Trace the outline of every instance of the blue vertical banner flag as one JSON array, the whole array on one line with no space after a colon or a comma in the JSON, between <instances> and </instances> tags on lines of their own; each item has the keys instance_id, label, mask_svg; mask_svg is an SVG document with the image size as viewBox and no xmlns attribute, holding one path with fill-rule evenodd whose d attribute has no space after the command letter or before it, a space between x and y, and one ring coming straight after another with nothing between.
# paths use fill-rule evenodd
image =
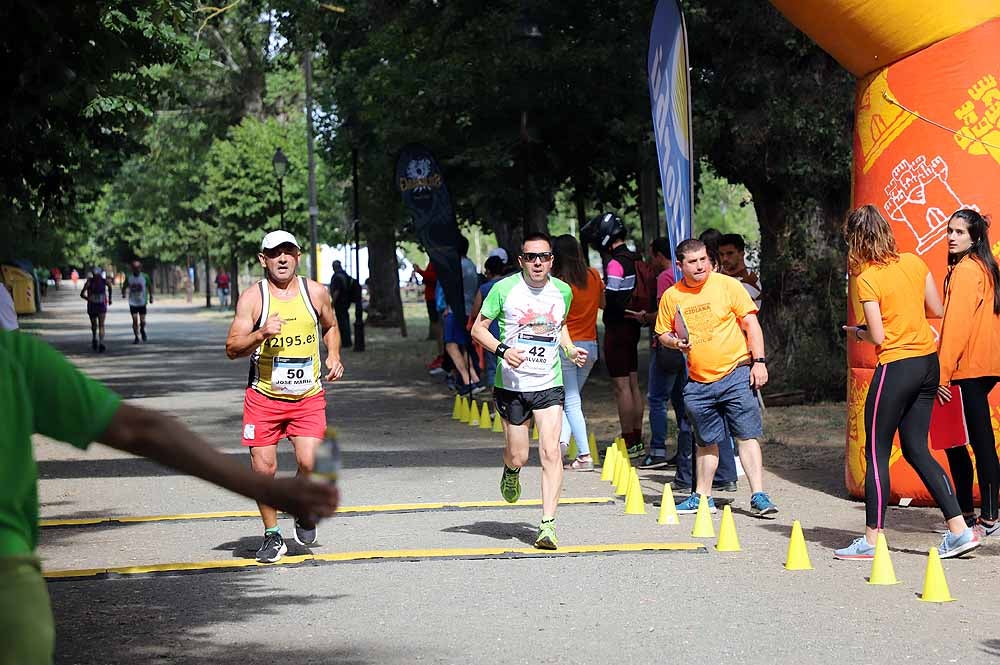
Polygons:
<instances>
[{"instance_id":1,"label":"blue vertical banner flag","mask_svg":"<svg viewBox=\"0 0 1000 665\"><path fill-rule=\"evenodd\" d=\"M692 236L693 199L693 177L690 84L686 31L682 13L677 0L659 0L652 21L647 63L647 68L653 123L666 218L666 230L673 254L677 243Z\"/></svg>"}]
</instances>

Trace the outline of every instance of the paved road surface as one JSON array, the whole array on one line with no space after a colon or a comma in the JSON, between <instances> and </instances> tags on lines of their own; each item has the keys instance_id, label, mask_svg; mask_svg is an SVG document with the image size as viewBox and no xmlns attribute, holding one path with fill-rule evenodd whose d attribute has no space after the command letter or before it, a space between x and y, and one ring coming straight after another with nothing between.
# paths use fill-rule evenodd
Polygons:
<instances>
[{"instance_id":1,"label":"paved road surface","mask_svg":"<svg viewBox=\"0 0 1000 665\"><path fill-rule=\"evenodd\" d=\"M289 539L291 555L307 555L298 565L56 580L49 583L57 622L59 663L345 663L541 663L608 664L677 662L764 663L987 662L1000 660L997 544L967 559L944 562L955 603L939 605L919 602L927 548L939 542L940 514L930 509L892 509L890 539L899 586L867 586L868 565L832 561L829 548L848 543L863 522L862 505L769 473L767 481L782 512L772 521L749 517L747 491L733 496L742 553L699 551L622 552L531 557L476 555L477 548L517 549L529 546L540 515L539 507L484 507L348 513L321 525L321 546L306 550ZM452 398L421 370L427 343L371 330L368 354L345 353L346 379L328 389L328 415L339 428L345 453L344 503L351 506L438 502L491 502L499 499L500 435L450 421ZM241 399L247 361L227 361L222 349L228 319L174 299L150 307L148 344L133 347L127 310L117 301L108 316L109 353L93 354L82 302L68 289L50 296L46 311L24 325L64 351L75 363L137 404L168 411L227 453L247 459L239 444ZM42 519L53 520L254 511L252 502L158 466L100 446L83 453L61 444L37 441ZM40 553L47 571L97 569L212 561L246 563L259 543L261 524L253 516L212 519L113 523L43 529ZM683 517L681 526L656 526L656 501L669 472L642 473L648 515L625 516L621 500L563 506L558 517L560 544L567 546L690 543L691 517ZM372 550L442 550L466 551L464 556L443 559L412 552L403 559L322 562L307 557ZM792 519L802 520L815 570L791 573L782 568ZM567 474L564 497L609 499L611 490L594 474ZM523 474L524 499L539 498L537 457ZM281 469L294 470L290 448L282 447Z\"/></svg>"}]
</instances>

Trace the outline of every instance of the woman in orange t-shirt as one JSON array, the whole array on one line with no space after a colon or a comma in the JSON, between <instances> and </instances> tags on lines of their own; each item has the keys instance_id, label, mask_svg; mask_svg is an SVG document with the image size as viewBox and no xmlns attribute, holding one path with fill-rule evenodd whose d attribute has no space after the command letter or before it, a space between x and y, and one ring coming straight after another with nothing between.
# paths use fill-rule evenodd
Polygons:
<instances>
[{"instance_id":1,"label":"woman in orange t-shirt","mask_svg":"<svg viewBox=\"0 0 1000 665\"><path fill-rule=\"evenodd\" d=\"M835 558L851 560L873 560L878 533L882 530L889 494L889 460L894 436L898 430L903 457L915 470L942 511L949 528L937 550L942 559L957 556L981 545L979 535L967 526L947 475L931 455L928 446L928 434L932 408L939 384L939 367L934 339L926 315L941 316L940 298L927 266L914 254L899 254L890 228L875 206L867 205L850 212L845 226L850 272L856 279L857 293L862 303L867 326L845 326L845 330L859 342L875 343L879 361L870 384L865 404L866 456L867 467L865 485L866 513L866 533L848 546L835 551Z\"/></svg>"},{"instance_id":2,"label":"woman in orange t-shirt","mask_svg":"<svg viewBox=\"0 0 1000 665\"><path fill-rule=\"evenodd\" d=\"M987 398L1000 379L1000 273L993 255L988 234L989 221L976 210L963 209L954 213L948 223L948 274L945 280L945 306L939 351L940 371L939 397L943 403L952 399L951 386L959 386L971 444L975 456L981 497L981 515L977 525L972 495L973 469L967 446L950 448L946 451L960 506L967 524L974 525L980 536L992 535L998 531L998 494L1000 490L1000 468Z\"/></svg>"},{"instance_id":3,"label":"woman in orange t-shirt","mask_svg":"<svg viewBox=\"0 0 1000 665\"><path fill-rule=\"evenodd\" d=\"M565 396L563 420L560 441L564 454L567 449L571 434L576 442L578 453L575 459L569 461L564 465L567 470L593 471L593 461L590 454L586 424L582 411L581 391L598 357L598 350L596 322L599 309L604 308L604 293L603 282L598 271L588 266L580 244L573 235L566 234L556 237L553 242L554 261L552 274L570 285L573 296L566 323L570 337L576 346L588 350L587 362L579 368L560 351Z\"/></svg>"}]
</instances>

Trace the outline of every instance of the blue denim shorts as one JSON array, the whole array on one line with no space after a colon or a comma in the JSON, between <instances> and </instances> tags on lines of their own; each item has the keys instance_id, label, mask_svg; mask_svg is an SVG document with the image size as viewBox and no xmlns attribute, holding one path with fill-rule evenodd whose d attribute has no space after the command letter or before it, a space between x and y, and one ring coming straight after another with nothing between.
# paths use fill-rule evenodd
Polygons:
<instances>
[{"instance_id":1,"label":"blue denim shorts","mask_svg":"<svg viewBox=\"0 0 1000 665\"><path fill-rule=\"evenodd\" d=\"M737 440L758 439L763 436L762 420L758 402L749 384L750 366L740 366L718 381L710 383L702 383L689 380L683 391L685 409L695 434L696 443L701 446L727 444L730 435Z\"/></svg>"}]
</instances>

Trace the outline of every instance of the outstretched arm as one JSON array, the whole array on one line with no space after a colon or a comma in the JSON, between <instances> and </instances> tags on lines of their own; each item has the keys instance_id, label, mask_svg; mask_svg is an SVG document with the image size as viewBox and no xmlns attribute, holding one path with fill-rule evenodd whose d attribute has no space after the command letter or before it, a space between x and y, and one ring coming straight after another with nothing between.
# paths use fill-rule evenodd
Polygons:
<instances>
[{"instance_id":1,"label":"outstretched arm","mask_svg":"<svg viewBox=\"0 0 1000 665\"><path fill-rule=\"evenodd\" d=\"M239 494L285 511L300 518L328 517L335 512L338 501L337 489L329 485L313 482L298 477L274 479L253 472L245 465L218 451L177 420L157 412L122 404L115 413L105 431L99 436L98 440L117 449L154 460L188 474L196 476Z\"/></svg>"}]
</instances>

